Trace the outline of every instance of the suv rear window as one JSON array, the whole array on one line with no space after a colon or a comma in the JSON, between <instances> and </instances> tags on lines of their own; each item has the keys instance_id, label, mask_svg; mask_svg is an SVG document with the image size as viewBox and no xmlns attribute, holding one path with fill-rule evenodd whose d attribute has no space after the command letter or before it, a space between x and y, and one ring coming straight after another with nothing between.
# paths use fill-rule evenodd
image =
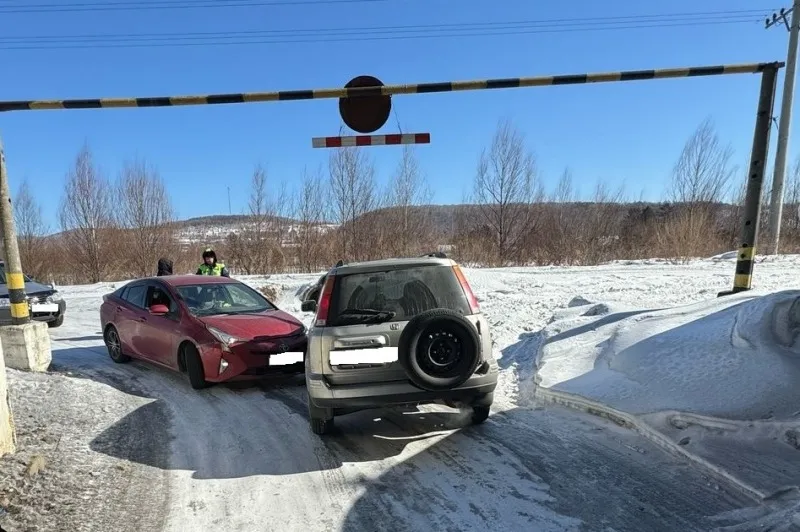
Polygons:
<instances>
[{"instance_id":1,"label":"suv rear window","mask_svg":"<svg viewBox=\"0 0 800 532\"><path fill-rule=\"evenodd\" d=\"M394 312L395 316L390 321L406 321L423 312L437 308L446 308L466 315L470 314L469 303L451 266L418 266L416 267L378 272L360 273L337 276L328 317L328 326L340 326L354 323L346 316L340 316L345 309L358 309L385 312Z\"/></svg>"}]
</instances>

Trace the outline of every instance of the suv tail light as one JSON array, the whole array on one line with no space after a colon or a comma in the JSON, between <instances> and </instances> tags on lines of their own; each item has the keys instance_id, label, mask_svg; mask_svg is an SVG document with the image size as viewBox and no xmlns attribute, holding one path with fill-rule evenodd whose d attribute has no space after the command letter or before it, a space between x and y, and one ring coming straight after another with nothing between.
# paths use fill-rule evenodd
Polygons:
<instances>
[{"instance_id":1,"label":"suv tail light","mask_svg":"<svg viewBox=\"0 0 800 532\"><path fill-rule=\"evenodd\" d=\"M470 309L473 314L478 313L480 309L478 301L459 265L454 265L453 270L468 300Z\"/></svg>"},{"instance_id":2,"label":"suv tail light","mask_svg":"<svg viewBox=\"0 0 800 532\"><path fill-rule=\"evenodd\" d=\"M315 327L325 327L329 311L335 276L330 274L326 279L321 292L316 317Z\"/></svg>"}]
</instances>

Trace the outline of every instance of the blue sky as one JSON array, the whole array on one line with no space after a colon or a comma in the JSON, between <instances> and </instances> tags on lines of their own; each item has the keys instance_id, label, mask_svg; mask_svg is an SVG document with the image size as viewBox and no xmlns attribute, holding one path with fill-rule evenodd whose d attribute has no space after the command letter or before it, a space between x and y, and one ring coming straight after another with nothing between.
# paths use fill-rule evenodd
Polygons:
<instances>
[{"instance_id":1,"label":"blue sky","mask_svg":"<svg viewBox=\"0 0 800 532\"><path fill-rule=\"evenodd\" d=\"M782 27L766 31L761 23L363 42L251 44L244 46L213 46L54 50L8 50L0 43L0 100L188 94L335 87L360 74L374 74L388 84L784 60L788 35ZM759 75L743 75L706 78L394 97L392 105L405 132L431 132L432 144L417 148L418 156L440 203L457 203L471 186L479 151L489 143L498 119L509 117L519 126L538 159L542 177L550 190L566 165L570 167L581 191L588 195L599 178L615 186L624 182L632 197L659 198L685 139L706 116L712 116L724 140L734 144L737 164L746 164L752 139ZM336 100L177 108L19 112L0 114L0 124L12 189L27 177L54 229L64 177L83 142L88 141L102 169L113 178L124 159L140 155L159 167L181 217L228 212L227 189L230 185L233 212L245 209L253 165L263 163L273 180L297 184L305 167L313 170L326 163L329 151L311 148L311 136L336 135L340 124ZM675 0L665 3L624 0L558 2L554 0L389 0L370 4L253 6L204 9L0 14L0 34L3 38L60 35L281 30L569 19L763 8L765 15L782 4L764 0ZM369 148L382 183L390 177L401 151L398 147ZM74 6L77 0L0 0L0 6L62 3ZM394 115L380 133L397 132Z\"/></svg>"}]
</instances>

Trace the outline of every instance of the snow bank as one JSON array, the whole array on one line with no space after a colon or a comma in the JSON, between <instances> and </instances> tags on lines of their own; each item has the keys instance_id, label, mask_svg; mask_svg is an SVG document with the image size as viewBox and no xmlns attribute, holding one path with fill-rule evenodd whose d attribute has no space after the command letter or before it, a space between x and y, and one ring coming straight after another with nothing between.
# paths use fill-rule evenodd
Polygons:
<instances>
[{"instance_id":1,"label":"snow bank","mask_svg":"<svg viewBox=\"0 0 800 532\"><path fill-rule=\"evenodd\" d=\"M529 387L537 385L583 396L633 414L673 410L734 419L792 418L800 409L800 290L789 290L765 295L741 294L669 309L634 309L620 305L594 304L580 297L554 316L553 321L541 333L535 354L515 352L513 345L508 354L521 362L532 363L537 376L524 384Z\"/></svg>"}]
</instances>

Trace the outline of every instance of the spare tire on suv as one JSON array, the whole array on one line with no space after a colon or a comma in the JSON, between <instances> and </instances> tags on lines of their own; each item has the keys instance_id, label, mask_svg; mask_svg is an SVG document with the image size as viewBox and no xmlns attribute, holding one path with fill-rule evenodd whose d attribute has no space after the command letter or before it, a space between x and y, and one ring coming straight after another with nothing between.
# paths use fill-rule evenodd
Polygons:
<instances>
[{"instance_id":1,"label":"spare tire on suv","mask_svg":"<svg viewBox=\"0 0 800 532\"><path fill-rule=\"evenodd\" d=\"M434 309L419 314L409 321L400 337L398 345L398 361L405 371L410 381L420 388L431 391L440 391L456 388L466 382L476 371L482 360L481 343L475 326L460 313L447 309Z\"/></svg>"}]
</instances>

